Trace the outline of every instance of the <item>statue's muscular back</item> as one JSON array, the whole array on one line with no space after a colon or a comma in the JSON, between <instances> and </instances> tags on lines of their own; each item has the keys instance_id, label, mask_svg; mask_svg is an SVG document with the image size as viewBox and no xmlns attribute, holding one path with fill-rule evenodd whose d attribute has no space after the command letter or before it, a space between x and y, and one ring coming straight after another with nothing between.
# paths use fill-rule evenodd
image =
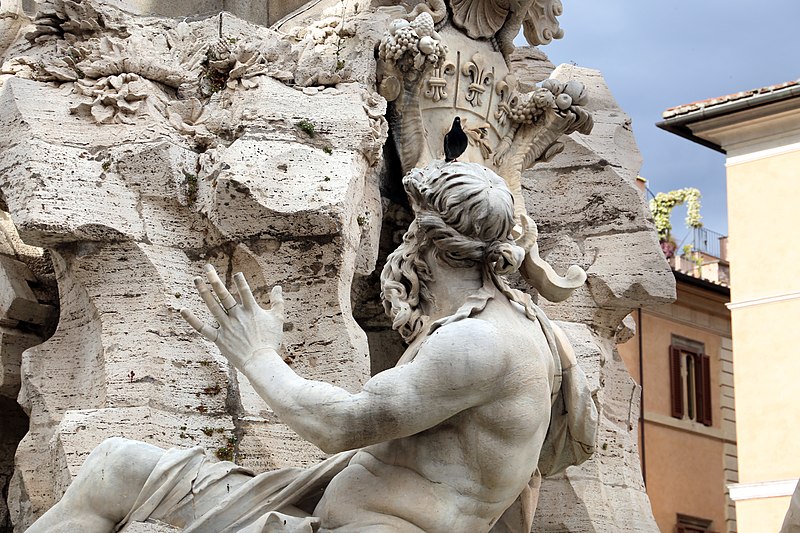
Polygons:
<instances>
[{"instance_id":1,"label":"statue's muscular back","mask_svg":"<svg viewBox=\"0 0 800 533\"><path fill-rule=\"evenodd\" d=\"M428 429L406 437L368 446L357 454L346 469L334 478L314 514L322 519L323 531L348 532L424 531L429 532L486 532L493 522L519 495L534 471L549 422L554 363L545 338L539 326L525 317L519 306L498 295L475 317L442 326L426 339L416 358L433 357L440 343L462 338L464 352L488 339L493 351L481 355L497 377L489 382L474 383L476 387L491 387L484 402L464 410ZM453 373L466 372L461 366L471 362L456 355L451 357ZM436 381L443 376L431 376Z\"/></svg>"}]
</instances>

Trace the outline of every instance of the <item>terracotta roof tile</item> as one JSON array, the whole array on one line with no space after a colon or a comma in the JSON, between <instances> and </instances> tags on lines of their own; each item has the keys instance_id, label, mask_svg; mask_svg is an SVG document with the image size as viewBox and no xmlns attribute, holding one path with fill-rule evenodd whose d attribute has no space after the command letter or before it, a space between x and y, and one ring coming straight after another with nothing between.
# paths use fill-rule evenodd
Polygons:
<instances>
[{"instance_id":1,"label":"terracotta roof tile","mask_svg":"<svg viewBox=\"0 0 800 533\"><path fill-rule=\"evenodd\" d=\"M751 90L703 100L670 108L663 112L662 117L666 119L721 105L730 102L744 99L772 92L794 86L800 86L800 78L798 80L777 84Z\"/></svg>"}]
</instances>

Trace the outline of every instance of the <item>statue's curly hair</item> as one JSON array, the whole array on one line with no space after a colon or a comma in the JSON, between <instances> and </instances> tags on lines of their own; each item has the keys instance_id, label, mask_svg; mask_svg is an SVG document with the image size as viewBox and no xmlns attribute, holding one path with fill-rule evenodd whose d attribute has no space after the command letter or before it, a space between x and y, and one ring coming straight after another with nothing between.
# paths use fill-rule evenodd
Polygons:
<instances>
[{"instance_id":1,"label":"statue's curly hair","mask_svg":"<svg viewBox=\"0 0 800 533\"><path fill-rule=\"evenodd\" d=\"M529 319L536 320L529 295L511 288L503 276L519 269L526 252L514 243L511 233L515 225L513 196L503 179L482 165L471 163L437 161L422 169L414 169L405 176L403 182L416 215L403 238L403 243L388 258L381 277L383 284L382 297L385 310L393 321L393 326L409 344L424 328L426 318L420 308L420 299L433 300L424 282L430 281L430 271L422 256L422 251L429 245L433 245L436 256L452 268L469 268L481 266L484 279L490 279L505 296L523 306Z\"/></svg>"}]
</instances>

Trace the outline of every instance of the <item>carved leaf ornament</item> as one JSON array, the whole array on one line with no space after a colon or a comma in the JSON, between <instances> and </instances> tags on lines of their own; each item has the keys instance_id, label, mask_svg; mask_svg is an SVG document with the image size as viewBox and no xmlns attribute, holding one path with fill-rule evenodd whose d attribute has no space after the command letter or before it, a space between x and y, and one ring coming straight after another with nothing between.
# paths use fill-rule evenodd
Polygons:
<instances>
[{"instance_id":1,"label":"carved leaf ornament","mask_svg":"<svg viewBox=\"0 0 800 533\"><path fill-rule=\"evenodd\" d=\"M504 24L509 13L509 2L505 0L451 0L451 5L453 12L453 21L456 26L464 30L468 36L474 39L491 37L497 33Z\"/></svg>"},{"instance_id":2,"label":"carved leaf ornament","mask_svg":"<svg viewBox=\"0 0 800 533\"><path fill-rule=\"evenodd\" d=\"M450 0L454 25L466 32L473 39L494 37L508 22L515 22L516 28L508 28L516 35L521 21L525 37L530 44L535 45L547 44L553 40L563 37L564 31L560 27L557 19L563 12L562 0Z\"/></svg>"},{"instance_id":3,"label":"carved leaf ornament","mask_svg":"<svg viewBox=\"0 0 800 533\"><path fill-rule=\"evenodd\" d=\"M560 28L557 17L563 13L563 6L561 0L536 0L530 3L527 15L523 23L523 30L526 40L532 45L541 45L550 43L554 39L558 39L562 38L564 34L564 30Z\"/></svg>"}]
</instances>

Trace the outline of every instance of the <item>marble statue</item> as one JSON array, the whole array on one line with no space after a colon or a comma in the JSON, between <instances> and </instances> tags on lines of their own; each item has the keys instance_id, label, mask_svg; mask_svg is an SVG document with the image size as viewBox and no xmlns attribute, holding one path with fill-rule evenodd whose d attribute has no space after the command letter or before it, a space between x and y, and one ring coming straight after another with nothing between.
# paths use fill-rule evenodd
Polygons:
<instances>
[{"instance_id":1,"label":"marble statue","mask_svg":"<svg viewBox=\"0 0 800 533\"><path fill-rule=\"evenodd\" d=\"M90 456L62 499L31 527L28 532L117 531L130 522L157 519L192 532L321 531L530 532L540 473L549 474L586 460L594 450L598 416L587 383L564 333L552 324L526 294L510 287L504 276L519 269L526 254L511 237L515 223L513 198L504 181L490 170L474 163L435 161L403 178L415 215L401 245L389 258L381 276L384 307L409 347L396 367L373 376L356 395L324 382L308 380L295 373L280 355L285 306L280 285L271 289L269 309L260 308L241 272L234 277L236 297L228 291L212 266L194 284L217 324L201 321L191 310L181 310L184 318L243 374L279 417L302 436L333 456L308 470L284 469L255 476L231 462L207 462L200 448L164 451L148 444L120 439L105 440Z\"/></svg>"}]
</instances>

